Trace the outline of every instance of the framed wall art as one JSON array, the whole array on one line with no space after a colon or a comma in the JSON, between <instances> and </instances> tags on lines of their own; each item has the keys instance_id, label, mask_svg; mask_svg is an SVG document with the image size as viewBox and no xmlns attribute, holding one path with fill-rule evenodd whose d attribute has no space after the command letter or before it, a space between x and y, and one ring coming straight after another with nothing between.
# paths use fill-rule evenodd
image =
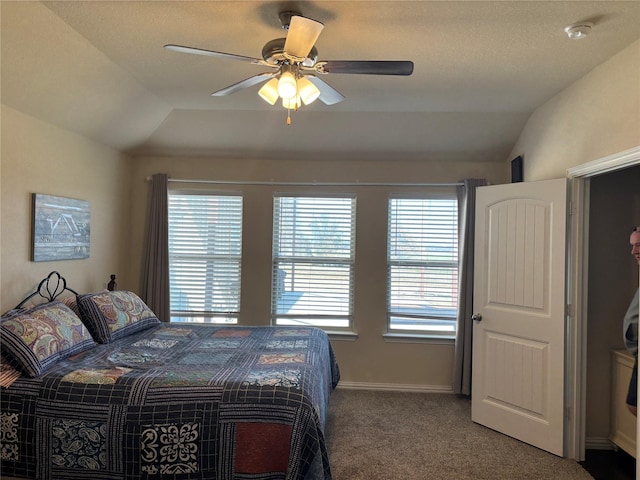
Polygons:
<instances>
[{"instance_id":1,"label":"framed wall art","mask_svg":"<svg viewBox=\"0 0 640 480\"><path fill-rule=\"evenodd\" d=\"M90 258L90 207L87 201L69 198L33 193L32 197L33 201L33 239L32 258L34 262Z\"/></svg>"}]
</instances>

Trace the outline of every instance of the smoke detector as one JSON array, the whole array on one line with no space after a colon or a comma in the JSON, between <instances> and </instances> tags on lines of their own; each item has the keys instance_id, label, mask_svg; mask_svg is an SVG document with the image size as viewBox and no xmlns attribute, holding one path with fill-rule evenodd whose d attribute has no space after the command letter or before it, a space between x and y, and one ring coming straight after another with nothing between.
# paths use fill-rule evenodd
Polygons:
<instances>
[{"instance_id":1,"label":"smoke detector","mask_svg":"<svg viewBox=\"0 0 640 480\"><path fill-rule=\"evenodd\" d=\"M570 39L576 40L585 38L589 33L593 27L593 23L589 22L581 22L574 24L570 25L564 28L564 30Z\"/></svg>"}]
</instances>

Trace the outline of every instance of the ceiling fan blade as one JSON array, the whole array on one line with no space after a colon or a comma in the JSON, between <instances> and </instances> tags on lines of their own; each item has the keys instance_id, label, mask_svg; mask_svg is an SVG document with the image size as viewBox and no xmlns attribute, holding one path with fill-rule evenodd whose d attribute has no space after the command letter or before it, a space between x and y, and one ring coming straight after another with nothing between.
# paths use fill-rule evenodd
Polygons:
<instances>
[{"instance_id":1,"label":"ceiling fan blade","mask_svg":"<svg viewBox=\"0 0 640 480\"><path fill-rule=\"evenodd\" d=\"M318 97L324 104L328 105L332 105L341 102L346 98L343 95L318 77L314 75L305 75L320 91L320 96Z\"/></svg>"},{"instance_id":2,"label":"ceiling fan blade","mask_svg":"<svg viewBox=\"0 0 640 480\"><path fill-rule=\"evenodd\" d=\"M406 76L412 74L414 65L412 61L324 61L316 63L315 70L321 73L352 74L392 75L402 75Z\"/></svg>"},{"instance_id":3,"label":"ceiling fan blade","mask_svg":"<svg viewBox=\"0 0 640 480\"><path fill-rule=\"evenodd\" d=\"M284 53L297 61L303 61L308 55L315 43L324 27L322 23L316 21L305 17L294 15L291 19L284 47Z\"/></svg>"},{"instance_id":4,"label":"ceiling fan blade","mask_svg":"<svg viewBox=\"0 0 640 480\"><path fill-rule=\"evenodd\" d=\"M279 72L266 72L248 78L225 88L217 91L211 94L213 96L224 96L229 95L239 90L250 87L274 77Z\"/></svg>"},{"instance_id":5,"label":"ceiling fan blade","mask_svg":"<svg viewBox=\"0 0 640 480\"><path fill-rule=\"evenodd\" d=\"M202 49L172 44L166 44L163 48L176 52L201 55L222 58L244 61L250 63L273 67L277 66L272 65L261 59L239 55Z\"/></svg>"}]
</instances>

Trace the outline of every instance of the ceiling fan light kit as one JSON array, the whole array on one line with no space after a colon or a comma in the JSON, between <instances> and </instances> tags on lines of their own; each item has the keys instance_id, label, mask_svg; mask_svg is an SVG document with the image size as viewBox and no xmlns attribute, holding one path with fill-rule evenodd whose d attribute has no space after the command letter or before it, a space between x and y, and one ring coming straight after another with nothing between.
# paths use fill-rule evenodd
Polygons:
<instances>
[{"instance_id":1,"label":"ceiling fan light kit","mask_svg":"<svg viewBox=\"0 0 640 480\"><path fill-rule=\"evenodd\" d=\"M291 73L287 72L279 78L273 78L262 87L258 92L261 98L273 106L278 98L289 99L299 96L305 105L309 105L320 96L320 90L307 78L302 76L294 80Z\"/></svg>"},{"instance_id":2,"label":"ceiling fan light kit","mask_svg":"<svg viewBox=\"0 0 640 480\"><path fill-rule=\"evenodd\" d=\"M325 75L332 74L409 75L413 72L413 61L317 61L318 52L314 45L324 27L323 23L301 16L298 12L286 11L279 14L283 29L287 30L287 37L267 41L262 50L262 59L172 44L166 44L164 48L178 52L238 60L270 68L272 72L264 72L212 93L212 96L224 96L266 81L257 94L272 106L281 98L283 107L288 110L287 125L291 125L290 110L297 110L302 104L307 105L318 99L326 105L331 105L341 102L345 97L315 74Z\"/></svg>"}]
</instances>

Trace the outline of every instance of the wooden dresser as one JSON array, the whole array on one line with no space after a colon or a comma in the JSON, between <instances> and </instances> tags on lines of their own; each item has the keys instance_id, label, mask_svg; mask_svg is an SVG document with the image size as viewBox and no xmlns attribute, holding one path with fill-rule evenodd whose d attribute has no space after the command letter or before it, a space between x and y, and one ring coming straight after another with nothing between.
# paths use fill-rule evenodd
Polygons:
<instances>
[{"instance_id":1,"label":"wooden dresser","mask_svg":"<svg viewBox=\"0 0 640 480\"><path fill-rule=\"evenodd\" d=\"M611 351L612 357L612 388L611 411L611 425L610 440L616 445L635 458L636 456L636 417L631 414L626 405L626 398L628 390L629 382L634 363L634 357L625 350L620 350L616 349Z\"/></svg>"}]
</instances>

